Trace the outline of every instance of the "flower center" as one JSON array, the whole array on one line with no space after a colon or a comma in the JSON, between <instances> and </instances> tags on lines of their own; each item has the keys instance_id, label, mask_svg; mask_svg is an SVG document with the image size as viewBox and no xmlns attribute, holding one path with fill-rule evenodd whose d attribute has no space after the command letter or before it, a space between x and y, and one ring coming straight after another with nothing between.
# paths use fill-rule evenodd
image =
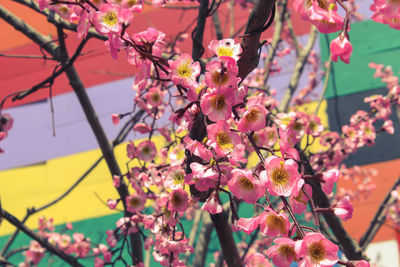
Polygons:
<instances>
[{"instance_id":1,"label":"flower center","mask_svg":"<svg viewBox=\"0 0 400 267\"><path fill-rule=\"evenodd\" d=\"M133 207L139 207L141 203L141 200L137 197L132 197L129 201L130 206Z\"/></svg>"},{"instance_id":2,"label":"flower center","mask_svg":"<svg viewBox=\"0 0 400 267\"><path fill-rule=\"evenodd\" d=\"M176 184L180 184L184 179L184 174L180 172L176 172L174 176L174 183Z\"/></svg>"},{"instance_id":3,"label":"flower center","mask_svg":"<svg viewBox=\"0 0 400 267\"><path fill-rule=\"evenodd\" d=\"M137 4L137 1L135 0L128 0L127 3L128 7L131 7Z\"/></svg>"},{"instance_id":4,"label":"flower center","mask_svg":"<svg viewBox=\"0 0 400 267\"><path fill-rule=\"evenodd\" d=\"M239 176L239 180L238 183L241 189L243 189L245 191L253 191L254 187L255 187L252 181L246 177L245 176L241 176L240 178Z\"/></svg>"},{"instance_id":5,"label":"flower center","mask_svg":"<svg viewBox=\"0 0 400 267\"><path fill-rule=\"evenodd\" d=\"M117 25L118 19L115 13L111 11L109 11L104 17L103 15L102 21L103 19L103 23L109 27L111 27L115 25L116 23Z\"/></svg>"},{"instance_id":6,"label":"flower center","mask_svg":"<svg viewBox=\"0 0 400 267\"><path fill-rule=\"evenodd\" d=\"M296 201L305 205L307 204L307 200L305 195L301 190L296 198L295 196L294 198Z\"/></svg>"},{"instance_id":7,"label":"flower center","mask_svg":"<svg viewBox=\"0 0 400 267\"><path fill-rule=\"evenodd\" d=\"M211 105L215 110L219 111L223 110L226 106L226 102L225 97L224 95L216 95L212 97L211 101Z\"/></svg>"},{"instance_id":8,"label":"flower center","mask_svg":"<svg viewBox=\"0 0 400 267\"><path fill-rule=\"evenodd\" d=\"M232 57L233 55L233 47L227 46L220 46L217 50L217 55L220 56L227 56Z\"/></svg>"},{"instance_id":9,"label":"flower center","mask_svg":"<svg viewBox=\"0 0 400 267\"><path fill-rule=\"evenodd\" d=\"M287 234L286 233L284 218L280 216L274 215L276 214L272 214L268 216L267 215L266 222L267 224L269 229L274 230L279 230L279 232L283 235Z\"/></svg>"},{"instance_id":10,"label":"flower center","mask_svg":"<svg viewBox=\"0 0 400 267\"><path fill-rule=\"evenodd\" d=\"M277 185L283 186L287 184L289 176L288 172L284 169L283 170L283 166L279 167L281 168L275 168L272 173L272 180L276 186Z\"/></svg>"},{"instance_id":11,"label":"flower center","mask_svg":"<svg viewBox=\"0 0 400 267\"><path fill-rule=\"evenodd\" d=\"M313 262L318 263L324 259L326 254L326 251L321 241L317 242L314 242L309 246L308 250L308 254L312 260Z\"/></svg>"},{"instance_id":12,"label":"flower center","mask_svg":"<svg viewBox=\"0 0 400 267\"><path fill-rule=\"evenodd\" d=\"M153 93L155 94L152 94L151 98L153 102L159 102L161 98L159 94L157 93Z\"/></svg>"},{"instance_id":13,"label":"flower center","mask_svg":"<svg viewBox=\"0 0 400 267\"><path fill-rule=\"evenodd\" d=\"M217 144L221 147L232 147L231 143L231 139L229 135L224 131L220 131L217 135Z\"/></svg>"},{"instance_id":14,"label":"flower center","mask_svg":"<svg viewBox=\"0 0 400 267\"><path fill-rule=\"evenodd\" d=\"M296 256L295 251L293 247L289 245L284 244L280 246L278 250L279 254L283 257L290 258L294 259Z\"/></svg>"},{"instance_id":15,"label":"flower center","mask_svg":"<svg viewBox=\"0 0 400 267\"><path fill-rule=\"evenodd\" d=\"M259 119L261 114L261 112L257 109L253 109L245 116L245 120L249 123L253 123Z\"/></svg>"},{"instance_id":16,"label":"flower center","mask_svg":"<svg viewBox=\"0 0 400 267\"><path fill-rule=\"evenodd\" d=\"M148 146L144 146L142 150L142 153L146 155L149 155L151 152L151 148Z\"/></svg>"},{"instance_id":17,"label":"flower center","mask_svg":"<svg viewBox=\"0 0 400 267\"><path fill-rule=\"evenodd\" d=\"M189 66L190 62L190 60L187 60L186 63L181 63L178 68L177 71L179 76L186 78L190 77L191 76L193 71L192 70Z\"/></svg>"},{"instance_id":18,"label":"flower center","mask_svg":"<svg viewBox=\"0 0 400 267\"><path fill-rule=\"evenodd\" d=\"M183 201L183 199L180 194L174 193L171 199L171 201L172 205L176 207L181 205Z\"/></svg>"},{"instance_id":19,"label":"flower center","mask_svg":"<svg viewBox=\"0 0 400 267\"><path fill-rule=\"evenodd\" d=\"M214 71L211 75L211 80L212 78L213 83L219 86L224 85L229 79L229 75L225 72Z\"/></svg>"}]
</instances>

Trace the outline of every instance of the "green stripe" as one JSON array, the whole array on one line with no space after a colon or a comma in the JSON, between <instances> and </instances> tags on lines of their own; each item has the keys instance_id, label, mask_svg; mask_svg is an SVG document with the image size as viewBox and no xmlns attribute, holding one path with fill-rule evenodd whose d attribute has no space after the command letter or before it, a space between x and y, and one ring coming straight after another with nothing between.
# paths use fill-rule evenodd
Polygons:
<instances>
[{"instance_id":1,"label":"green stripe","mask_svg":"<svg viewBox=\"0 0 400 267\"><path fill-rule=\"evenodd\" d=\"M385 25L370 20L352 24L351 29L349 33L351 42L353 46L353 53L350 60L350 64L342 63L339 58L338 63L334 63L333 68L326 92L326 99L332 98L383 87L386 85L379 80L373 77L374 70L367 66L371 62L392 66L393 72L397 75L400 69L400 32ZM329 49L330 41L337 37L338 33L324 35L320 34L320 42L322 63L327 61L329 56Z\"/></svg>"}]
</instances>

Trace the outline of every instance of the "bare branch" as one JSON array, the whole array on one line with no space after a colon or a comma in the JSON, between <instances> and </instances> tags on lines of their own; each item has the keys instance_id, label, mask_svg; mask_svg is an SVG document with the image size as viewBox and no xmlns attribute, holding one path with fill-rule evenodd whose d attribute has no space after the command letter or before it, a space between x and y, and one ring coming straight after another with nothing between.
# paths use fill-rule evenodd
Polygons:
<instances>
[{"instance_id":1,"label":"bare branch","mask_svg":"<svg viewBox=\"0 0 400 267\"><path fill-rule=\"evenodd\" d=\"M308 41L308 42L305 48L301 50L297 59L295 65L290 81L288 88L287 88L280 105L279 108L280 111L287 112L289 107L290 102L297 87L302 74L309 55L311 51L314 46L318 31L316 27L312 26Z\"/></svg>"},{"instance_id":2,"label":"bare branch","mask_svg":"<svg viewBox=\"0 0 400 267\"><path fill-rule=\"evenodd\" d=\"M384 223L386 219L386 211L388 206L392 203L393 203L393 199L391 196L392 191L396 189L396 187L400 185L400 176L395 183L389 191L385 198L379 207L372 221L364 235L360 238L359 244L362 250L365 250L373 239L376 234L380 228Z\"/></svg>"},{"instance_id":3,"label":"bare branch","mask_svg":"<svg viewBox=\"0 0 400 267\"><path fill-rule=\"evenodd\" d=\"M256 68L259 62L259 58L260 40L261 34L265 27L268 19L272 16L272 14L275 4L275 0L259 0L253 9L249 17L244 36L243 37L241 45L243 50L241 56L240 60L238 62L239 71L238 75L242 80L255 68Z\"/></svg>"}]
</instances>

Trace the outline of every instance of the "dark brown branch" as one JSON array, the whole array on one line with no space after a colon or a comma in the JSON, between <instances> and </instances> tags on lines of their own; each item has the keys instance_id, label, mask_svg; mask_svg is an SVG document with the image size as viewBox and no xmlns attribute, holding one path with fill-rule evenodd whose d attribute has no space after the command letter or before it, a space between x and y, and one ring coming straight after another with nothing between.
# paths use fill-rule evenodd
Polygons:
<instances>
[{"instance_id":1,"label":"dark brown branch","mask_svg":"<svg viewBox=\"0 0 400 267\"><path fill-rule=\"evenodd\" d=\"M84 266L78 262L76 258L72 256L67 254L63 251L55 246L51 244L45 239L41 237L37 234L28 228L21 222L15 217L3 209L1 210L0 211L0 216L2 217L17 228L19 229L30 237L34 240L35 240L44 248L51 253L56 255L67 263L73 266L82 267Z\"/></svg>"},{"instance_id":2,"label":"dark brown branch","mask_svg":"<svg viewBox=\"0 0 400 267\"><path fill-rule=\"evenodd\" d=\"M243 37L241 45L243 50L238 62L239 72L238 76L243 80L259 63L259 55L261 31L255 34L247 35L246 34L254 33L264 28L264 27L267 22L268 18L272 15L272 11L275 5L275 0L259 0L253 9L249 17L245 32L245 36Z\"/></svg>"},{"instance_id":3,"label":"dark brown branch","mask_svg":"<svg viewBox=\"0 0 400 267\"><path fill-rule=\"evenodd\" d=\"M197 24L192 34L193 45L192 52L192 57L194 61L199 61L201 57L204 52L203 42L203 38L206 22L209 12L208 6L209 4L209 0L202 0L200 5L199 8L199 12L197 22Z\"/></svg>"},{"instance_id":4,"label":"dark brown branch","mask_svg":"<svg viewBox=\"0 0 400 267\"><path fill-rule=\"evenodd\" d=\"M349 260L360 260L364 258L363 252L356 242L350 236L344 228L340 220L337 216L332 213L322 213L323 217L325 218L326 222L336 238L339 244L341 250ZM323 208L327 208L331 207L330 201L324 192L322 191L320 183L307 179L306 182L312 186L312 197L314 202L318 207ZM296 148L299 152L301 160L308 163L305 164L305 175L315 175L314 171L308 161L306 156L297 144Z\"/></svg>"},{"instance_id":5,"label":"dark brown branch","mask_svg":"<svg viewBox=\"0 0 400 267\"><path fill-rule=\"evenodd\" d=\"M386 211L389 204L390 204L391 196L392 191L396 189L396 187L400 185L400 176L398 179L389 191L385 198L379 207L372 221L364 235L360 238L359 244L362 250L365 250L373 239L376 234L380 228L384 223L386 219Z\"/></svg>"},{"instance_id":6,"label":"dark brown branch","mask_svg":"<svg viewBox=\"0 0 400 267\"><path fill-rule=\"evenodd\" d=\"M219 239L222 252L224 259L228 267L239 267L244 266L243 261L242 261L235 243L232 232L231 227L228 222L229 214L229 209L221 213L213 215L210 214L211 220L212 220L217 233Z\"/></svg>"}]
</instances>

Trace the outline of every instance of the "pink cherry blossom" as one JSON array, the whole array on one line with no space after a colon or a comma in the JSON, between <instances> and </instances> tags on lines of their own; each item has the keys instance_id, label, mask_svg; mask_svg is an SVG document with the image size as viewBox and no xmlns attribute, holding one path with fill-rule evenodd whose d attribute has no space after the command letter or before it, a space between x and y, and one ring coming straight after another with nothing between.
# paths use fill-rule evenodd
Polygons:
<instances>
[{"instance_id":1,"label":"pink cherry blossom","mask_svg":"<svg viewBox=\"0 0 400 267\"><path fill-rule=\"evenodd\" d=\"M182 189L176 189L171 192L171 194L170 199L168 203L168 210L173 211L171 212L178 211L184 211L187 209L189 200L187 192Z\"/></svg>"},{"instance_id":2,"label":"pink cherry blossom","mask_svg":"<svg viewBox=\"0 0 400 267\"><path fill-rule=\"evenodd\" d=\"M202 99L200 104L202 112L207 115L209 119L215 122L222 120L226 121L231 117L232 111L232 104L234 97L232 90L219 90L215 89L205 94Z\"/></svg>"},{"instance_id":3,"label":"pink cherry blossom","mask_svg":"<svg viewBox=\"0 0 400 267\"><path fill-rule=\"evenodd\" d=\"M295 250L295 246L296 242L288 238L277 238L273 240L276 245L272 246L267 250L266 255L270 258L272 258L272 262L276 265L280 267L289 267L293 262L297 260L297 256Z\"/></svg>"},{"instance_id":4,"label":"pink cherry blossom","mask_svg":"<svg viewBox=\"0 0 400 267\"><path fill-rule=\"evenodd\" d=\"M262 182L260 181L252 175L252 171L250 170L234 169L232 172L232 178L228 181L228 186L233 195L239 199L243 200L247 203L254 203L260 198L264 195L265 188Z\"/></svg>"},{"instance_id":5,"label":"pink cherry blossom","mask_svg":"<svg viewBox=\"0 0 400 267\"><path fill-rule=\"evenodd\" d=\"M169 60L168 62L171 69L170 78L176 85L181 85L184 87L190 88L196 84L196 78L200 73L200 62L194 62L191 56L187 54L182 54L178 59L174 60Z\"/></svg>"},{"instance_id":6,"label":"pink cherry blossom","mask_svg":"<svg viewBox=\"0 0 400 267\"><path fill-rule=\"evenodd\" d=\"M234 59L236 62L239 58L239 55L242 51L241 46L238 42L236 45L233 39L224 39L222 40L213 40L211 41L209 46L208 47L213 53L219 57L230 57Z\"/></svg>"},{"instance_id":7,"label":"pink cherry blossom","mask_svg":"<svg viewBox=\"0 0 400 267\"><path fill-rule=\"evenodd\" d=\"M144 140L146 141L142 141L137 147L136 150L138 159L145 161L149 161L153 160L157 153L157 150L154 143L153 142L149 140Z\"/></svg>"},{"instance_id":8,"label":"pink cherry blossom","mask_svg":"<svg viewBox=\"0 0 400 267\"><path fill-rule=\"evenodd\" d=\"M223 208L220 202L219 196L217 191L213 191L210 195L208 199L206 201L202 206L201 209L205 211L207 211L211 214L215 214L223 212Z\"/></svg>"},{"instance_id":9,"label":"pink cherry blossom","mask_svg":"<svg viewBox=\"0 0 400 267\"><path fill-rule=\"evenodd\" d=\"M235 146L240 143L240 138L238 134L230 130L229 124L225 121L221 120L216 123L207 126L208 137L209 141L206 143L211 147L213 147L216 151L219 156L224 156L228 153L232 152Z\"/></svg>"},{"instance_id":10,"label":"pink cherry blossom","mask_svg":"<svg viewBox=\"0 0 400 267\"><path fill-rule=\"evenodd\" d=\"M328 267L332 266L337 263L338 259L337 255L338 247L319 233L308 233L296 246L296 253L298 254L298 258L302 258L299 263L299 267L307 267L311 266L315 267L320 266Z\"/></svg>"},{"instance_id":11,"label":"pink cherry blossom","mask_svg":"<svg viewBox=\"0 0 400 267\"><path fill-rule=\"evenodd\" d=\"M350 201L350 197L348 196L346 196L340 200L333 208L333 210L334 214L343 220L347 221L348 220L352 218L353 208L353 206Z\"/></svg>"},{"instance_id":12,"label":"pink cherry blossom","mask_svg":"<svg viewBox=\"0 0 400 267\"><path fill-rule=\"evenodd\" d=\"M238 72L238 68L233 58L227 57L223 57L216 61L210 61L206 66L205 82L208 87L220 89L224 89L230 86L236 87L239 80L236 76Z\"/></svg>"},{"instance_id":13,"label":"pink cherry blossom","mask_svg":"<svg viewBox=\"0 0 400 267\"><path fill-rule=\"evenodd\" d=\"M331 169L331 170L324 172L323 171L323 175L322 179L324 180L324 183L321 183L322 190L327 194L329 195L332 191L335 183L339 180L339 171L336 169Z\"/></svg>"},{"instance_id":14,"label":"pink cherry blossom","mask_svg":"<svg viewBox=\"0 0 400 267\"><path fill-rule=\"evenodd\" d=\"M338 58L339 58L348 65L350 62L350 58L353 50L352 46L350 42L345 34L340 34L338 37L331 41L330 48L331 55L333 62L337 62Z\"/></svg>"},{"instance_id":15,"label":"pink cherry blossom","mask_svg":"<svg viewBox=\"0 0 400 267\"><path fill-rule=\"evenodd\" d=\"M278 196L283 196L287 197L291 195L299 178L299 175L297 171L297 164L291 159L285 160L276 156L271 156L266 159L265 164L266 170L261 172L260 179L266 181L266 187L268 191L271 195Z\"/></svg>"},{"instance_id":16,"label":"pink cherry blossom","mask_svg":"<svg viewBox=\"0 0 400 267\"><path fill-rule=\"evenodd\" d=\"M146 196L142 194L132 193L134 194L129 195L126 199L127 210L133 213L139 212L143 210L146 202Z\"/></svg>"},{"instance_id":17,"label":"pink cherry blossom","mask_svg":"<svg viewBox=\"0 0 400 267\"><path fill-rule=\"evenodd\" d=\"M263 105L252 105L243 115L243 116L240 120L237 127L240 132L255 131L265 128L266 124L266 119L267 111Z\"/></svg>"},{"instance_id":18,"label":"pink cherry blossom","mask_svg":"<svg viewBox=\"0 0 400 267\"><path fill-rule=\"evenodd\" d=\"M266 207L264 212L259 216L258 223L259 223L261 232L268 236L272 236L273 237L281 235L281 236L285 236L287 235L289 230L290 224L289 220L286 214L283 212L278 213L268 207Z\"/></svg>"}]
</instances>

